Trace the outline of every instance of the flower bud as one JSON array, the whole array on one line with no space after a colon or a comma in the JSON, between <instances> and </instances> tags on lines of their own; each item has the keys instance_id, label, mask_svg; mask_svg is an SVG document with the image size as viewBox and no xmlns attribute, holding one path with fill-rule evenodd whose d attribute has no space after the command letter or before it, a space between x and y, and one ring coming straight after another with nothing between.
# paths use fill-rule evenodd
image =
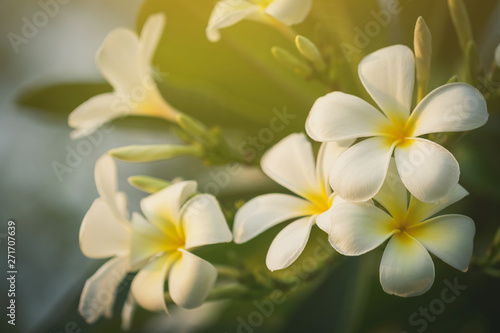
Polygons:
<instances>
[{"instance_id":1,"label":"flower bud","mask_svg":"<svg viewBox=\"0 0 500 333\"><path fill-rule=\"evenodd\" d=\"M322 56L319 50L315 44L311 41L305 37L298 35L295 40L296 46L299 51L307 60L311 61L317 70L321 72L326 69L326 65Z\"/></svg>"},{"instance_id":2,"label":"flower bud","mask_svg":"<svg viewBox=\"0 0 500 333\"><path fill-rule=\"evenodd\" d=\"M432 38L431 33L421 15L417 20L414 33L414 46L416 62L416 71L418 90L418 99L419 101L425 96L430 73L432 50Z\"/></svg>"},{"instance_id":3,"label":"flower bud","mask_svg":"<svg viewBox=\"0 0 500 333\"><path fill-rule=\"evenodd\" d=\"M178 145L158 144L156 145L134 145L112 149L107 153L114 157L129 162L149 162L173 158L184 155L190 155L200 157L203 155L202 147L198 145Z\"/></svg>"},{"instance_id":4,"label":"flower bud","mask_svg":"<svg viewBox=\"0 0 500 333\"><path fill-rule=\"evenodd\" d=\"M146 176L133 176L128 178L129 184L142 191L149 193L155 193L171 185L172 183L158 178Z\"/></svg>"}]
</instances>

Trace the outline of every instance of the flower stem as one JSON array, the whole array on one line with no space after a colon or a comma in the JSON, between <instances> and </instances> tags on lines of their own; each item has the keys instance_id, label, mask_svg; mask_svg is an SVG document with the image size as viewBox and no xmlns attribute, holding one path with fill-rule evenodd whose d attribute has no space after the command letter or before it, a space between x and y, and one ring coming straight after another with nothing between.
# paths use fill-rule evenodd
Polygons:
<instances>
[{"instance_id":1,"label":"flower stem","mask_svg":"<svg viewBox=\"0 0 500 333\"><path fill-rule=\"evenodd\" d=\"M241 284L237 283L233 283L231 284L215 287L212 289L206 299L206 301L214 301L228 299L238 299L244 297L249 294L250 290L245 286ZM164 296L166 303L174 303L169 292L165 292Z\"/></svg>"},{"instance_id":2,"label":"flower stem","mask_svg":"<svg viewBox=\"0 0 500 333\"><path fill-rule=\"evenodd\" d=\"M297 35L297 34L294 30L294 29L277 19L270 15L265 15L268 24L278 30L279 32L293 43L295 44L295 39Z\"/></svg>"}]
</instances>

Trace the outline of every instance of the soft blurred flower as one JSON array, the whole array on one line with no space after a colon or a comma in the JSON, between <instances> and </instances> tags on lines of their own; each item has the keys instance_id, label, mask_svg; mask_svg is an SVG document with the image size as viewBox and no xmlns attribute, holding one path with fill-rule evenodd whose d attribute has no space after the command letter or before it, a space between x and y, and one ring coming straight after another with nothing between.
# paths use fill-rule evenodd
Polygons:
<instances>
[{"instance_id":1,"label":"soft blurred flower","mask_svg":"<svg viewBox=\"0 0 500 333\"><path fill-rule=\"evenodd\" d=\"M315 223L322 229L326 231L329 224L329 215L335 204L344 201L332 192L328 183L328 174L337 157L347 149L353 140L325 143L321 146L316 164L311 145L304 134L290 134L273 147L263 156L261 164L262 170L276 182L303 198L291 195L274 193L262 195L252 199L240 208L236 214L233 231L235 243L243 243L253 238L266 230L282 222L295 218L299 218L286 226L274 239L267 254L266 263L268 268L272 271L285 268L292 264L299 256L305 247L312 227Z\"/></svg>"},{"instance_id":2,"label":"soft blurred flower","mask_svg":"<svg viewBox=\"0 0 500 333\"><path fill-rule=\"evenodd\" d=\"M414 296L423 294L432 286L435 276L434 265L428 251L453 267L466 272L472 255L473 241L475 230L474 223L469 217L454 214L431 217L438 212L461 199L469 193L459 185L447 196L433 204L425 203L412 196L408 206L406 190L398 174L394 160L391 160L386 181L374 199L387 210L387 212L370 203L353 203L345 202L337 205L331 215L331 224L329 228L329 240L333 247L344 255L355 256L363 254L377 247L390 238L384 251L380 267L380 282L385 292L401 296Z\"/></svg>"},{"instance_id":3,"label":"soft blurred flower","mask_svg":"<svg viewBox=\"0 0 500 333\"><path fill-rule=\"evenodd\" d=\"M190 309L200 306L204 301L216 281L217 271L213 265L190 252L194 248L205 245L232 241L232 236L218 203L213 196L206 194L196 194L197 183L193 181L184 181L172 185L156 193L149 196L141 201L141 208L147 219L143 218L140 214L133 214L132 225L131 265L133 269L144 265L133 280L131 290L138 304L151 311L167 310L165 302L164 280L168 280L168 291L172 300L181 307Z\"/></svg>"},{"instance_id":4,"label":"soft blurred flower","mask_svg":"<svg viewBox=\"0 0 500 333\"><path fill-rule=\"evenodd\" d=\"M500 44L499 44L496 49L495 52L495 60L498 67L500 67Z\"/></svg>"},{"instance_id":5,"label":"soft blurred flower","mask_svg":"<svg viewBox=\"0 0 500 333\"><path fill-rule=\"evenodd\" d=\"M480 92L472 86L462 83L453 83L444 85L429 93L416 107L410 115L415 72L415 61L413 53L407 46L395 45L377 51L365 57L361 62L358 69L360 78L364 86L383 113L358 97L340 92L332 92L318 99L313 106L306 123L307 133L315 140L324 142L369 137L351 147L339 158L330 175L331 187L346 200L358 202L370 199L378 192L385 178L393 151L398 171L407 189L420 200L426 202L436 201L448 195L456 187L459 177L459 166L453 155L443 147L429 140L419 137L430 133L451 132L472 130L485 124L488 118L486 102Z\"/></svg>"},{"instance_id":6,"label":"soft blurred flower","mask_svg":"<svg viewBox=\"0 0 500 333\"><path fill-rule=\"evenodd\" d=\"M216 4L211 14L206 30L207 38L214 43L220 39L220 34L219 29L225 28L235 24L245 19L267 23L274 26L276 25L276 20L288 26L300 23L307 17L312 5L312 0L219 0Z\"/></svg>"},{"instance_id":7,"label":"soft blurred flower","mask_svg":"<svg viewBox=\"0 0 500 333\"><path fill-rule=\"evenodd\" d=\"M116 289L130 269L129 261L131 234L131 226L127 209L127 202L125 194L117 191L117 177L116 166L111 156L105 155L97 161L95 171L95 180L100 197L95 200L83 220L80 231L80 248L85 256L98 259L111 257L93 276L88 279L82 292L79 307L79 311L88 323L93 323L103 315L109 318L111 317L116 294ZM125 322L131 318L124 318Z\"/></svg>"},{"instance_id":8,"label":"soft blurred flower","mask_svg":"<svg viewBox=\"0 0 500 333\"><path fill-rule=\"evenodd\" d=\"M122 28L112 31L105 40L96 57L96 62L102 74L115 90L110 93L106 93L93 97L81 105L69 115L69 125L77 129L71 134L74 139L91 133L100 126L110 120L127 115L138 115L164 118L174 122L177 111L165 101L158 90L156 83L152 74L151 63L165 25L165 16L161 14L155 14L148 19L143 28L140 39L133 30Z\"/></svg>"}]
</instances>

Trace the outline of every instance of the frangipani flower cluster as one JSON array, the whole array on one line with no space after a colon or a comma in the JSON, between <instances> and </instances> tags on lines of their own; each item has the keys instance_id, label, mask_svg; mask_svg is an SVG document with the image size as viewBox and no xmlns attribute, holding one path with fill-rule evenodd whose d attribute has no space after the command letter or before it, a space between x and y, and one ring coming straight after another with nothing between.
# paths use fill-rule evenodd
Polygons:
<instances>
[{"instance_id":1,"label":"frangipani flower cluster","mask_svg":"<svg viewBox=\"0 0 500 333\"><path fill-rule=\"evenodd\" d=\"M214 43L220 39L220 34L219 30L233 25L243 20L251 20L266 23L275 26L279 22L288 26L300 23L307 17L312 5L312 0L219 0L216 4L211 14L206 31L207 38Z\"/></svg>"},{"instance_id":2,"label":"frangipani flower cluster","mask_svg":"<svg viewBox=\"0 0 500 333\"><path fill-rule=\"evenodd\" d=\"M196 247L227 242L246 243L278 224L286 224L277 234L268 249L265 264L270 271L286 269L296 261L305 249L313 227L317 224L336 251L347 256L362 255L386 243L380 266L380 283L387 293L404 297L421 295L431 288L435 277L433 255L460 271L466 271L471 261L475 226L469 217L453 214L434 216L439 212L469 194L459 183L460 168L456 158L445 148L432 140L436 134L474 130L488 121L487 104L481 92L469 84L456 82L442 85L426 95L431 55L421 56L430 49L430 34L422 18L417 26L426 33L420 37L423 47L416 52L425 71L424 76L415 63L415 55L407 46L393 45L364 56L357 69L362 85L373 102L337 90L315 100L305 123L305 131L310 138L321 143L316 160L312 144L304 133L289 134L263 154L259 164L264 174L294 194L276 193L262 194L250 199L234 212L232 234L215 196L197 193L195 181L169 182L150 178L144 179L146 192L154 193L141 201L142 214L128 214L124 194L117 191L116 168L110 156L101 157L96 166L96 183L100 196L91 207L82 224L80 238L82 253L93 258L112 258L86 282L79 310L89 323L111 314L115 296L100 304L98 294L105 290L114 291L127 273L137 272L131 284L130 296L123 313L125 326L129 326L131 308L137 304L150 311L167 311L166 298L186 309L198 307L206 300L215 284L218 272L212 264L193 253ZM177 122L191 146L194 156L216 153L227 147L220 131L179 113L163 100L155 84L147 88L148 93L132 107L121 113L113 112L114 102L132 94L135 87L144 87L143 80L149 77L149 67L166 20L162 14L155 14L147 20L140 37L128 30L118 29L109 35L97 57L98 66L114 88L114 92L98 96L80 106L70 117L70 123L80 133L87 132L116 116L127 114L137 114L162 117ZM216 42L220 37L219 30L246 19L287 26L302 22L310 10L312 1L268 0L221 0L216 3L206 29L208 40ZM152 146L127 148L132 162L158 160L157 156L180 156L162 146L160 155ZM298 44L312 52L326 74L328 60L310 39L301 37ZM416 70L420 73L417 99L413 97ZM233 272L238 284L250 281ZM318 74L310 57L308 65ZM496 52L496 61L500 56L500 46Z\"/></svg>"},{"instance_id":3,"label":"frangipani flower cluster","mask_svg":"<svg viewBox=\"0 0 500 333\"><path fill-rule=\"evenodd\" d=\"M103 75L113 88L113 92L99 95L92 98L81 105L71 113L68 120L71 127L76 128L71 137L76 138L90 134L103 124L115 118L131 115L158 117L174 122L178 111L166 102L158 90L151 68L151 63L165 26L165 16L161 14L155 14L148 19L144 26L140 37L133 31L123 28L116 29L109 34L98 52L96 58L97 66Z\"/></svg>"},{"instance_id":4,"label":"frangipani flower cluster","mask_svg":"<svg viewBox=\"0 0 500 333\"><path fill-rule=\"evenodd\" d=\"M82 293L79 311L89 324L94 322L102 315L111 317L117 288L127 273L139 271L132 281L130 300L151 311L167 311L165 300L165 281L168 281L168 291L173 302L184 308L193 308L201 305L216 282L217 271L213 265L192 253L192 249L206 245L229 242L233 239L218 203L212 195L196 193L197 183L192 181L185 181L174 184L142 200L141 206L146 218L134 212L130 221L126 207L126 199L123 193L117 191L116 167L111 157L104 155L96 164L96 183L100 196L93 204L84 218L80 233L80 244L82 252L87 256L93 258L113 257L95 273L87 282ZM134 305L128 304L124 307L124 327L129 327L131 319L129 308Z\"/></svg>"}]
</instances>

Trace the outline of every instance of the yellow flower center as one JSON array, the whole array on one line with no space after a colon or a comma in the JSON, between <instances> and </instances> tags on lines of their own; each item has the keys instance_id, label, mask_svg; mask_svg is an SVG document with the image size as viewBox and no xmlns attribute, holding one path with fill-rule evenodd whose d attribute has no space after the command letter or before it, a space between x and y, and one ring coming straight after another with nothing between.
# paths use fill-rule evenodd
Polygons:
<instances>
[{"instance_id":1,"label":"yellow flower center","mask_svg":"<svg viewBox=\"0 0 500 333\"><path fill-rule=\"evenodd\" d=\"M163 234L162 240L164 251L175 251L185 248L186 239L184 233L179 226L174 223L170 222L171 223L168 227Z\"/></svg>"},{"instance_id":2,"label":"yellow flower center","mask_svg":"<svg viewBox=\"0 0 500 333\"><path fill-rule=\"evenodd\" d=\"M407 139L412 137L413 131L413 126L403 119L391 119L391 124L381 129L381 132L385 134L387 141L387 145L391 146L395 143L400 146L408 143Z\"/></svg>"},{"instance_id":3,"label":"yellow flower center","mask_svg":"<svg viewBox=\"0 0 500 333\"><path fill-rule=\"evenodd\" d=\"M314 207L311 212L311 215L320 214L326 211L331 207L333 198L329 198L325 190L323 193L319 194L311 195L307 198L314 206Z\"/></svg>"},{"instance_id":4,"label":"yellow flower center","mask_svg":"<svg viewBox=\"0 0 500 333\"><path fill-rule=\"evenodd\" d=\"M274 1L272 0L249 0L253 3L263 8L264 9L272 2Z\"/></svg>"}]
</instances>

